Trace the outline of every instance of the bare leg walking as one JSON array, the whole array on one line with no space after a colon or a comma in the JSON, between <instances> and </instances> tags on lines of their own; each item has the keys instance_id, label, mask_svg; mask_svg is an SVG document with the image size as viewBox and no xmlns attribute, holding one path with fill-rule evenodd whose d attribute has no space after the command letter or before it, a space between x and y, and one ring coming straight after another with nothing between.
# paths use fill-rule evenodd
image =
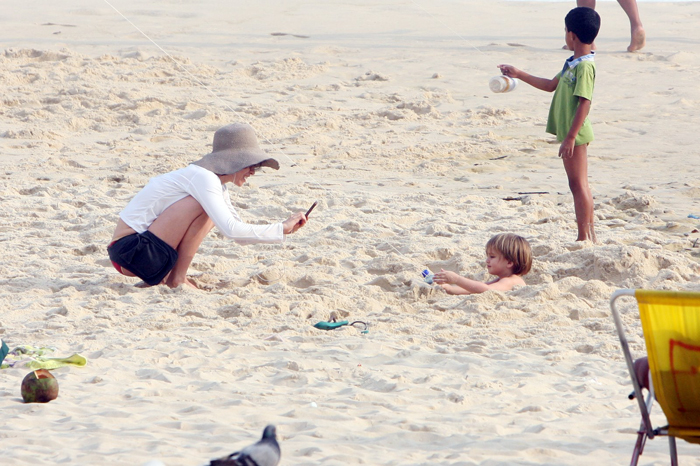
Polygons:
<instances>
[{"instance_id":1,"label":"bare leg walking","mask_svg":"<svg viewBox=\"0 0 700 466\"><path fill-rule=\"evenodd\" d=\"M646 43L645 38L645 31L641 21L636 0L617 0L619 4L628 17L630 24L630 29L631 39L630 44L627 48L628 52L634 52L640 50L645 47ZM596 0L577 0L577 6L595 9L596 4Z\"/></svg>"},{"instance_id":2,"label":"bare leg walking","mask_svg":"<svg viewBox=\"0 0 700 466\"><path fill-rule=\"evenodd\" d=\"M631 36L631 42L627 49L630 53L641 49L645 46L645 32L639 14L636 0L618 0L618 2L628 16L630 22Z\"/></svg>"}]
</instances>

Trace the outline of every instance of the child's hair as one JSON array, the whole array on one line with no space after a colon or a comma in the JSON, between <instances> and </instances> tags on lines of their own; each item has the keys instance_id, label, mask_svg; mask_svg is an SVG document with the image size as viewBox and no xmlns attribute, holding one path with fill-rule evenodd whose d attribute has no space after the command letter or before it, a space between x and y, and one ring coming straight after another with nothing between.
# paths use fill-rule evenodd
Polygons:
<instances>
[{"instance_id":1,"label":"child's hair","mask_svg":"<svg viewBox=\"0 0 700 466\"><path fill-rule=\"evenodd\" d=\"M525 275L530 271L532 264L532 254L529 242L523 237L510 233L502 233L494 236L486 243L486 251L494 250L503 255L506 260L513 263L513 274L520 275Z\"/></svg>"},{"instance_id":2,"label":"child's hair","mask_svg":"<svg viewBox=\"0 0 700 466\"><path fill-rule=\"evenodd\" d=\"M599 14L591 8L585 7L578 7L569 11L565 18L565 25L567 30L574 33L583 44L592 44L598 33L600 28L601 20Z\"/></svg>"}]
</instances>

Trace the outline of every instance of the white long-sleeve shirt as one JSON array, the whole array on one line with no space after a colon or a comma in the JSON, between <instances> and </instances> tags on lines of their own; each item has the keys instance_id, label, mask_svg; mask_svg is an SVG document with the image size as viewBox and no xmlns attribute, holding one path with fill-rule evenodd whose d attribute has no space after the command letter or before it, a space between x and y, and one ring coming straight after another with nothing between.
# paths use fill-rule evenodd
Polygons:
<instances>
[{"instance_id":1,"label":"white long-sleeve shirt","mask_svg":"<svg viewBox=\"0 0 700 466\"><path fill-rule=\"evenodd\" d=\"M243 222L232 205L227 187L222 184L218 176L212 172L196 165L189 165L184 168L152 178L140 192L133 198L119 215L124 222L138 233L143 233L163 211L176 202L190 195L199 202L209 217L222 234L240 244L273 243L284 241L283 224L279 223L264 225L251 225Z\"/></svg>"}]
</instances>

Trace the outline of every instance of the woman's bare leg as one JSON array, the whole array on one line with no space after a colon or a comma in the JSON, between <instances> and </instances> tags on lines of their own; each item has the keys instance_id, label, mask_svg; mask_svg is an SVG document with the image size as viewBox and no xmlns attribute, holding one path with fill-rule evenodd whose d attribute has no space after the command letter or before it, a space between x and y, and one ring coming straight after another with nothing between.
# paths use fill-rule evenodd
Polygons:
<instances>
[{"instance_id":1,"label":"woman's bare leg","mask_svg":"<svg viewBox=\"0 0 700 466\"><path fill-rule=\"evenodd\" d=\"M173 288L183 284L197 287L187 279L187 272L190 265L203 240L211 230L214 225L210 218L204 213L195 219L190 226L177 249L178 253L178 260L170 273L166 278L166 285Z\"/></svg>"},{"instance_id":2,"label":"woman's bare leg","mask_svg":"<svg viewBox=\"0 0 700 466\"><path fill-rule=\"evenodd\" d=\"M630 53L641 49L645 46L645 31L642 25L638 10L637 1L635 0L617 0L620 5L628 16L630 22L631 36L631 42L627 49Z\"/></svg>"},{"instance_id":3,"label":"woman's bare leg","mask_svg":"<svg viewBox=\"0 0 700 466\"><path fill-rule=\"evenodd\" d=\"M645 32L640 17L637 4L637 0L617 0L620 5L628 17L630 23L631 37L631 42L627 49L630 53L641 49L645 47ZM596 0L577 0L577 6L595 9L596 4ZM564 46L565 50L568 47Z\"/></svg>"},{"instance_id":4,"label":"woman's bare leg","mask_svg":"<svg viewBox=\"0 0 700 466\"><path fill-rule=\"evenodd\" d=\"M186 277L187 271L200 245L214 225L199 203L193 197L189 196L168 207L150 226L149 230L172 247L178 251L178 259L173 269L166 278L165 282L169 287L173 288L184 284L194 286Z\"/></svg>"}]
</instances>

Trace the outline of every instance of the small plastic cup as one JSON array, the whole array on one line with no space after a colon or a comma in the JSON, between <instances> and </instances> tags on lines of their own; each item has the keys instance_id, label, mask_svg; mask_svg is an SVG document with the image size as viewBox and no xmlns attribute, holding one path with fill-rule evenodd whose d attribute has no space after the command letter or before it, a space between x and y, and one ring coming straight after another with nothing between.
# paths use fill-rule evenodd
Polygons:
<instances>
[{"instance_id":1,"label":"small plastic cup","mask_svg":"<svg viewBox=\"0 0 700 466\"><path fill-rule=\"evenodd\" d=\"M518 81L517 79L502 75L501 76L497 76L490 79L489 84L490 90L495 93L504 93L509 92L513 90L517 87Z\"/></svg>"}]
</instances>

